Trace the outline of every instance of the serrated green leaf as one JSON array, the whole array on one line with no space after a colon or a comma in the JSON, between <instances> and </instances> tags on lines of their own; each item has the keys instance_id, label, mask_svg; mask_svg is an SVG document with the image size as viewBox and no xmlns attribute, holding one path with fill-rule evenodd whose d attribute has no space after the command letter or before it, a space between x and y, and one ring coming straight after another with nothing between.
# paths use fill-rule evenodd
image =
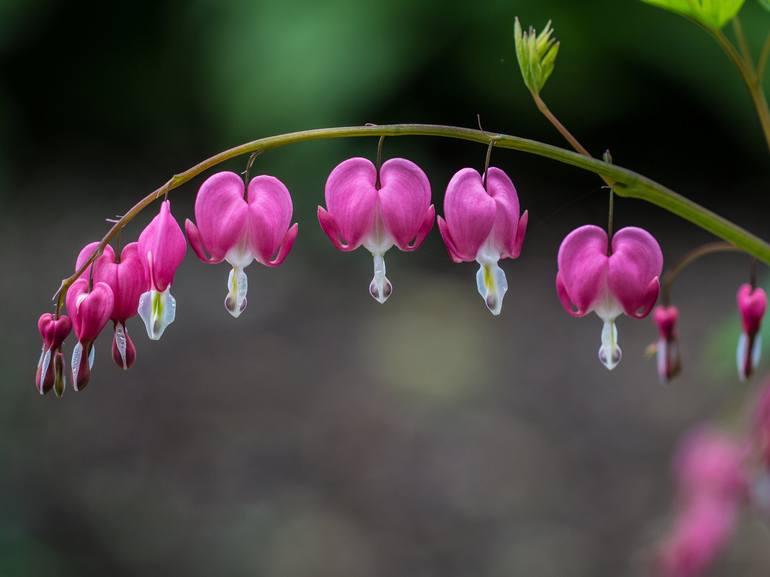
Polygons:
<instances>
[{"instance_id":1,"label":"serrated green leaf","mask_svg":"<svg viewBox=\"0 0 770 577\"><path fill-rule=\"evenodd\" d=\"M533 95L540 92L553 71L560 44L552 37L553 31L549 20L544 29L538 34L534 28L530 27L524 32L517 17L514 24L514 40L515 50L524 83Z\"/></svg>"},{"instance_id":2,"label":"serrated green leaf","mask_svg":"<svg viewBox=\"0 0 770 577\"><path fill-rule=\"evenodd\" d=\"M728 22L733 19L740 10L746 0L642 0L643 2L696 19L705 26L716 29L720 29ZM770 0L759 0L764 4L769 4Z\"/></svg>"}]
</instances>

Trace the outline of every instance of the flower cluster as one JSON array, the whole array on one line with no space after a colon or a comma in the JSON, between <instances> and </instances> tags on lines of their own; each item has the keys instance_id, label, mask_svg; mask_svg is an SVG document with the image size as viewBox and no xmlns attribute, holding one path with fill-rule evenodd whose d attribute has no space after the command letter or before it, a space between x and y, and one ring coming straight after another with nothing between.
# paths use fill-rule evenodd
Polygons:
<instances>
[{"instance_id":1,"label":"flower cluster","mask_svg":"<svg viewBox=\"0 0 770 577\"><path fill-rule=\"evenodd\" d=\"M197 257L207 265L227 261L230 266L224 307L234 318L242 314L247 305L248 280L245 269L254 261L272 268L282 264L291 251L298 234L298 224L292 224L293 206L290 192L279 179L264 174L246 182L234 172L219 172L209 177L199 188L194 208L195 220L185 220L185 234L172 214L170 200L162 201L159 212L137 238L118 251L106 243L91 242L82 249L75 264L79 277L68 288L65 299L68 315L44 314L38 326L44 343L35 378L38 391L63 393L65 376L62 343L71 329L78 340L73 349L70 374L74 390L81 390L88 384L94 359L94 341L110 320L113 325L112 358L124 370L135 364L137 352L126 322L138 314L150 339L159 340L176 316L176 301L171 291L175 273L185 256L188 240ZM375 270L368 291L377 302L385 303L394 290L386 274L385 255L393 246L408 253L419 248L437 220L441 237L453 262L477 262L476 286L488 310L499 316L509 283L499 261L519 258L527 230L528 212L521 209L516 188L507 174L498 167L487 167L482 172L465 167L452 176L444 194L443 215L436 217L429 179L420 167L405 158L392 158L381 165L359 157L345 160L332 170L325 184L325 205L317 208L318 223L335 248L348 253L363 245L372 255ZM609 369L621 361L615 320L622 312L637 319L648 315L658 296L662 257L658 244L648 232L630 226L611 236L597 226L583 226L569 234L562 244L558 255L557 293L568 313L578 317L594 310L604 323L599 358Z\"/></svg>"},{"instance_id":2,"label":"flower cluster","mask_svg":"<svg viewBox=\"0 0 770 577\"><path fill-rule=\"evenodd\" d=\"M705 573L730 543L742 510L749 507L765 518L770 517L770 380L762 388L756 401L748 433L739 437L729 435L710 426L701 427L688 434L681 443L674 460L674 476L678 493L678 506L673 526L658 551L658 571L661 577L699 577Z\"/></svg>"}]
</instances>

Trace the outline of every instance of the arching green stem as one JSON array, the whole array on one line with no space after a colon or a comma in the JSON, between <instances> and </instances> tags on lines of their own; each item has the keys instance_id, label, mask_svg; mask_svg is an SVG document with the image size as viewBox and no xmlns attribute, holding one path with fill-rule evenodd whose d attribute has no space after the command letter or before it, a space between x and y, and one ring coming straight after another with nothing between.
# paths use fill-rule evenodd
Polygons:
<instances>
[{"instance_id":1,"label":"arching green stem","mask_svg":"<svg viewBox=\"0 0 770 577\"><path fill-rule=\"evenodd\" d=\"M160 187L139 201L116 222L103 238L98 249L72 276L63 280L54 298L57 302L57 311L61 308L66 291L92 261L114 237L146 207L207 170L235 157L247 154L258 153L295 143L322 139L385 136L429 136L463 140L486 144L493 142L496 148L517 150L544 157L588 171L593 172L614 182L614 193L620 196L639 199L652 203L689 221L734 245L770 265L770 244L735 224L646 177L625 168L555 146L524 138L460 127L423 124L395 124L393 125L341 127L308 130L266 137L243 144L217 154L174 176Z\"/></svg>"}]
</instances>

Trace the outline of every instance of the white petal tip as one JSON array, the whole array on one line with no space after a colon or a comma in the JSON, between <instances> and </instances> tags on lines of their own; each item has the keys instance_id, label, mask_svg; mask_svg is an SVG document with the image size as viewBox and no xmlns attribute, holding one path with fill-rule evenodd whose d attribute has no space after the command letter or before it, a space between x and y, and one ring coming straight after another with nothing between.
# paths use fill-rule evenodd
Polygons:
<instances>
[{"instance_id":1,"label":"white petal tip","mask_svg":"<svg viewBox=\"0 0 770 577\"><path fill-rule=\"evenodd\" d=\"M604 321L601 338L601 345L598 352L598 357L601 363L609 370L613 370L620 362L622 358L622 351L618 344L618 338L617 329L613 319L612 321Z\"/></svg>"},{"instance_id":2,"label":"white petal tip","mask_svg":"<svg viewBox=\"0 0 770 577\"><path fill-rule=\"evenodd\" d=\"M239 267L235 267L229 272L228 279L228 292L224 302L226 310L230 313L233 318L238 318L245 309L247 305L248 280L244 271Z\"/></svg>"},{"instance_id":3,"label":"white petal tip","mask_svg":"<svg viewBox=\"0 0 770 577\"><path fill-rule=\"evenodd\" d=\"M503 300L508 288L507 281L504 271L496 263L492 264L481 264L476 276L477 284L477 290L484 301L487 308L494 316L499 316L502 309Z\"/></svg>"},{"instance_id":4,"label":"white petal tip","mask_svg":"<svg viewBox=\"0 0 770 577\"><path fill-rule=\"evenodd\" d=\"M162 293L153 289L142 294L139 301L138 314L143 321L149 338L156 341L160 339L165 330L175 319L176 302L174 297L170 294L170 285Z\"/></svg>"}]
</instances>

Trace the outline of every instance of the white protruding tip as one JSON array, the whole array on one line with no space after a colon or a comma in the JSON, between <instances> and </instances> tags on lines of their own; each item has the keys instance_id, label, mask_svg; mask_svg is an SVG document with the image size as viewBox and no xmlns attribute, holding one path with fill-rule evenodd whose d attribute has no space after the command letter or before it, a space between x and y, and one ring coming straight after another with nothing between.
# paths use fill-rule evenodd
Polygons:
<instances>
[{"instance_id":1,"label":"white protruding tip","mask_svg":"<svg viewBox=\"0 0 770 577\"><path fill-rule=\"evenodd\" d=\"M228 292L225 301L225 308L234 318L238 318L245 309L247 305L247 300L248 280L246 275L241 267L233 267L229 273L228 278Z\"/></svg>"},{"instance_id":2,"label":"white protruding tip","mask_svg":"<svg viewBox=\"0 0 770 577\"><path fill-rule=\"evenodd\" d=\"M170 286L161 292L153 289L142 294L139 301L138 313L145 325L148 336L151 340L159 340L167 327L174 321L175 317L176 302L170 291Z\"/></svg>"},{"instance_id":3,"label":"white protruding tip","mask_svg":"<svg viewBox=\"0 0 770 577\"><path fill-rule=\"evenodd\" d=\"M386 268L383 254L373 254L374 268L374 275L369 287L370 295L379 303L384 304L391 295L393 290L392 283L386 278Z\"/></svg>"},{"instance_id":4,"label":"white protruding tip","mask_svg":"<svg viewBox=\"0 0 770 577\"><path fill-rule=\"evenodd\" d=\"M609 321L605 321L603 325L601 337L601 345L598 353L598 357L601 363L609 370L613 370L620 362L622 358L622 351L618 344L618 335L616 326L614 320Z\"/></svg>"},{"instance_id":5,"label":"white protruding tip","mask_svg":"<svg viewBox=\"0 0 770 577\"><path fill-rule=\"evenodd\" d=\"M508 288L506 275L496 262L492 263L480 264L476 277L478 291L485 303L488 309L493 315L498 316L501 312L504 297Z\"/></svg>"}]
</instances>

